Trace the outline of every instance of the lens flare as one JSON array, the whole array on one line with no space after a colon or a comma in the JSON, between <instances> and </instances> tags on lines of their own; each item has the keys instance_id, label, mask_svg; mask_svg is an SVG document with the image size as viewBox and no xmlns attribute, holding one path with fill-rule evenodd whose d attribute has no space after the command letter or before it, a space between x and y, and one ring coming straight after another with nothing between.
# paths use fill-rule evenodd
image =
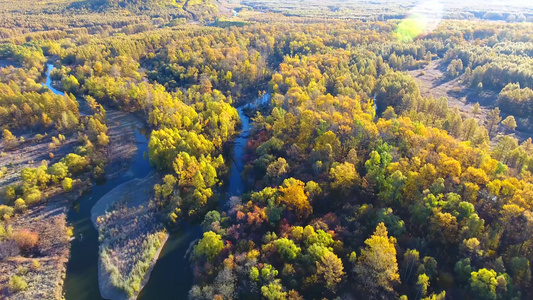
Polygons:
<instances>
[{"instance_id":1,"label":"lens flare","mask_svg":"<svg viewBox=\"0 0 533 300\"><path fill-rule=\"evenodd\" d=\"M437 0L430 1L425 1L415 6L410 12L408 17L399 24L395 32L398 39L405 42L411 41L420 35L427 34L434 30L438 26L441 21L443 16L444 6Z\"/></svg>"}]
</instances>

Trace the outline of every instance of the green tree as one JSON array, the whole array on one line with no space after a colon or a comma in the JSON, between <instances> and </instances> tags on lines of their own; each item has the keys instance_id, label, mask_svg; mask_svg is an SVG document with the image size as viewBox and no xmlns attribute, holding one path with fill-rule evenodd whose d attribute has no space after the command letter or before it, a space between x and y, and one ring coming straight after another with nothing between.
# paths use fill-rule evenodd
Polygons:
<instances>
[{"instance_id":1,"label":"green tree","mask_svg":"<svg viewBox=\"0 0 533 300\"><path fill-rule=\"evenodd\" d=\"M282 238L275 241L274 242L274 246L275 244L277 250L284 259L289 260L295 260L301 252L301 248L295 245L293 241L286 238Z\"/></svg>"},{"instance_id":2,"label":"green tree","mask_svg":"<svg viewBox=\"0 0 533 300\"><path fill-rule=\"evenodd\" d=\"M503 125L509 130L515 130L517 126L516 120L515 120L514 116L508 116L507 118L502 121L502 125Z\"/></svg>"},{"instance_id":3,"label":"green tree","mask_svg":"<svg viewBox=\"0 0 533 300\"><path fill-rule=\"evenodd\" d=\"M472 291L472 295L480 299L489 299L493 300L497 299L496 288L497 287L496 272L493 270L489 270L484 268L477 271L471 272L470 286Z\"/></svg>"},{"instance_id":4,"label":"green tree","mask_svg":"<svg viewBox=\"0 0 533 300\"><path fill-rule=\"evenodd\" d=\"M502 119L500 116L500 109L497 107L496 107L487 114L487 128L489 133L489 137L492 134L494 127L498 125Z\"/></svg>"},{"instance_id":5,"label":"green tree","mask_svg":"<svg viewBox=\"0 0 533 300\"><path fill-rule=\"evenodd\" d=\"M512 277L514 284L524 286L528 286L531 281L531 271L530 264L528 259L524 257L513 257L509 262L509 271Z\"/></svg>"},{"instance_id":6,"label":"green tree","mask_svg":"<svg viewBox=\"0 0 533 300\"><path fill-rule=\"evenodd\" d=\"M194 248L193 252L195 257L199 258L200 257L204 257L210 260L216 256L223 250L224 246L221 236L211 231L204 233L202 238Z\"/></svg>"}]
</instances>

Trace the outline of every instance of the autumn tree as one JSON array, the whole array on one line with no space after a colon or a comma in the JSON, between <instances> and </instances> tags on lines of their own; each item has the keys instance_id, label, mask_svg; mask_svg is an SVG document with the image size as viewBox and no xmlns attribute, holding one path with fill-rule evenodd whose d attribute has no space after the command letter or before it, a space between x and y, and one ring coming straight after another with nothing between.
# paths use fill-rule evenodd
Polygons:
<instances>
[{"instance_id":1,"label":"autumn tree","mask_svg":"<svg viewBox=\"0 0 533 300\"><path fill-rule=\"evenodd\" d=\"M344 192L348 192L360 181L360 177L356 170L354 165L348 162L343 163L338 165L330 169L330 177L332 180L332 188L339 189Z\"/></svg>"},{"instance_id":2,"label":"autumn tree","mask_svg":"<svg viewBox=\"0 0 533 300\"><path fill-rule=\"evenodd\" d=\"M517 126L516 120L515 120L514 116L509 116L502 121L502 125L503 125L509 130L515 130L515 129Z\"/></svg>"},{"instance_id":3,"label":"autumn tree","mask_svg":"<svg viewBox=\"0 0 533 300\"><path fill-rule=\"evenodd\" d=\"M220 253L224 247L224 244L222 240L221 236L211 231L203 233L203 238L199 240L198 244L194 248L193 253L196 258L204 257L210 260L212 259Z\"/></svg>"},{"instance_id":4,"label":"autumn tree","mask_svg":"<svg viewBox=\"0 0 533 300\"><path fill-rule=\"evenodd\" d=\"M320 261L316 262L317 273L325 282L328 289L335 292L337 285L341 282L344 275L343 266L342 262L333 252L327 251L325 255L320 258Z\"/></svg>"},{"instance_id":5,"label":"autumn tree","mask_svg":"<svg viewBox=\"0 0 533 300\"><path fill-rule=\"evenodd\" d=\"M280 204L286 205L288 209L294 211L298 217L302 218L306 218L312 213L313 209L308 200L308 194L305 190L305 185L302 181L292 178L290 178L285 180L279 190L283 194L277 199L277 203Z\"/></svg>"},{"instance_id":6,"label":"autumn tree","mask_svg":"<svg viewBox=\"0 0 533 300\"><path fill-rule=\"evenodd\" d=\"M383 223L379 223L373 235L365 241L366 247L363 249L354 270L357 274L365 289L374 294L382 292L389 293L393 293L393 285L400 282L400 277L398 273L398 266L396 256L395 239L388 236L387 229Z\"/></svg>"},{"instance_id":7,"label":"autumn tree","mask_svg":"<svg viewBox=\"0 0 533 300\"><path fill-rule=\"evenodd\" d=\"M8 129L4 129L2 133L2 140L6 148L6 149L10 149L14 148L17 144L18 140L17 139Z\"/></svg>"}]
</instances>

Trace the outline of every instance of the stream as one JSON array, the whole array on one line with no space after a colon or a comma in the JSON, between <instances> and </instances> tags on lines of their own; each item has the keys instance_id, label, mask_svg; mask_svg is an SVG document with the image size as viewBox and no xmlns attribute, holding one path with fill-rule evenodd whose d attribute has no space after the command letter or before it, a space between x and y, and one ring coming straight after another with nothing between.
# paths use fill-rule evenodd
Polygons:
<instances>
[{"instance_id":1,"label":"stream","mask_svg":"<svg viewBox=\"0 0 533 300\"><path fill-rule=\"evenodd\" d=\"M66 300L86 300L103 299L100 294L98 282L98 262L99 250L98 231L94 228L91 218L91 209L98 200L119 185L136 178L143 178L153 170L145 154L148 150L148 137L145 128L135 128L135 138L137 145L137 152L132 158L128 171L124 172L117 178L101 183L95 183L90 191L83 194L72 206L67 215L67 223L73 227L73 235L74 239L71 243L70 256L67 266L64 290ZM146 284L139 294L138 299L148 300L155 299L186 299L193 282L193 276L190 262L187 254L193 244L201 237L203 232L201 226L185 224L181 230L171 233L169 239L165 244ZM230 180L227 189L226 197L220 197L220 207L223 208L231 196L241 195L244 189L244 184L241 176L241 172L244 166L244 149L248 140L250 125L250 119L243 114L244 106L237 109L242 123L241 133L236 138L232 157L233 161L230 171ZM51 86L50 74L54 66L48 63L45 86L58 95L65 95ZM80 106L80 114L89 113L86 103L82 102ZM264 103L265 97L257 99Z\"/></svg>"},{"instance_id":2,"label":"stream","mask_svg":"<svg viewBox=\"0 0 533 300\"><path fill-rule=\"evenodd\" d=\"M193 284L193 276L188 254L187 250L191 250L191 245L201 238L203 233L202 227L198 225L194 226L187 224L180 230L171 234L162 251L153 269L148 282L139 295L138 299L143 300L182 299L187 299L187 296ZM244 149L247 143L250 129L250 120L244 113L245 105L237 108L242 125L241 131L234 141L235 143L232 156L233 161L230 170L229 185L228 185L225 197L221 196L219 201L220 209L223 210L227 202L231 196L242 195L244 188L244 183L241 175L244 165Z\"/></svg>"}]
</instances>

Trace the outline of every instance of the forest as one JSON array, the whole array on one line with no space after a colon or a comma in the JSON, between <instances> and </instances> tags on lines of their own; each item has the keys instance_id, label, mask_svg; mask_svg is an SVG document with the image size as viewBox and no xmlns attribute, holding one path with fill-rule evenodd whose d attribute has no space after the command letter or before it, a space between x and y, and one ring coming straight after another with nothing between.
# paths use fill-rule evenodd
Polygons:
<instances>
[{"instance_id":1,"label":"forest","mask_svg":"<svg viewBox=\"0 0 533 300\"><path fill-rule=\"evenodd\" d=\"M0 46L0 299L95 299L90 295L113 299L430 299L532 299L533 210L533 7L511 5L501 12L494 7L452 5L434 30L420 33L406 25L404 6L387 9L387 1L331 1L327 12L315 1L305 8L297 1L58 1L37 7L27 0L0 3ZM169 271L165 291L158 293L151 288L174 238L183 238L197 229L199 233L183 243L171 267L191 280L181 282ZM79 247L94 250L93 268L99 268L94 280L76 278ZM97 216L93 212L100 199L117 198ZM86 204L94 225L79 225ZM426 71L440 74L425 93ZM137 177L142 160L146 160L146 174ZM238 151L240 138L245 139L241 156ZM444 96L430 92L449 88ZM98 194L101 188L110 185L114 188ZM235 194L232 185L243 186Z\"/></svg>"}]
</instances>

